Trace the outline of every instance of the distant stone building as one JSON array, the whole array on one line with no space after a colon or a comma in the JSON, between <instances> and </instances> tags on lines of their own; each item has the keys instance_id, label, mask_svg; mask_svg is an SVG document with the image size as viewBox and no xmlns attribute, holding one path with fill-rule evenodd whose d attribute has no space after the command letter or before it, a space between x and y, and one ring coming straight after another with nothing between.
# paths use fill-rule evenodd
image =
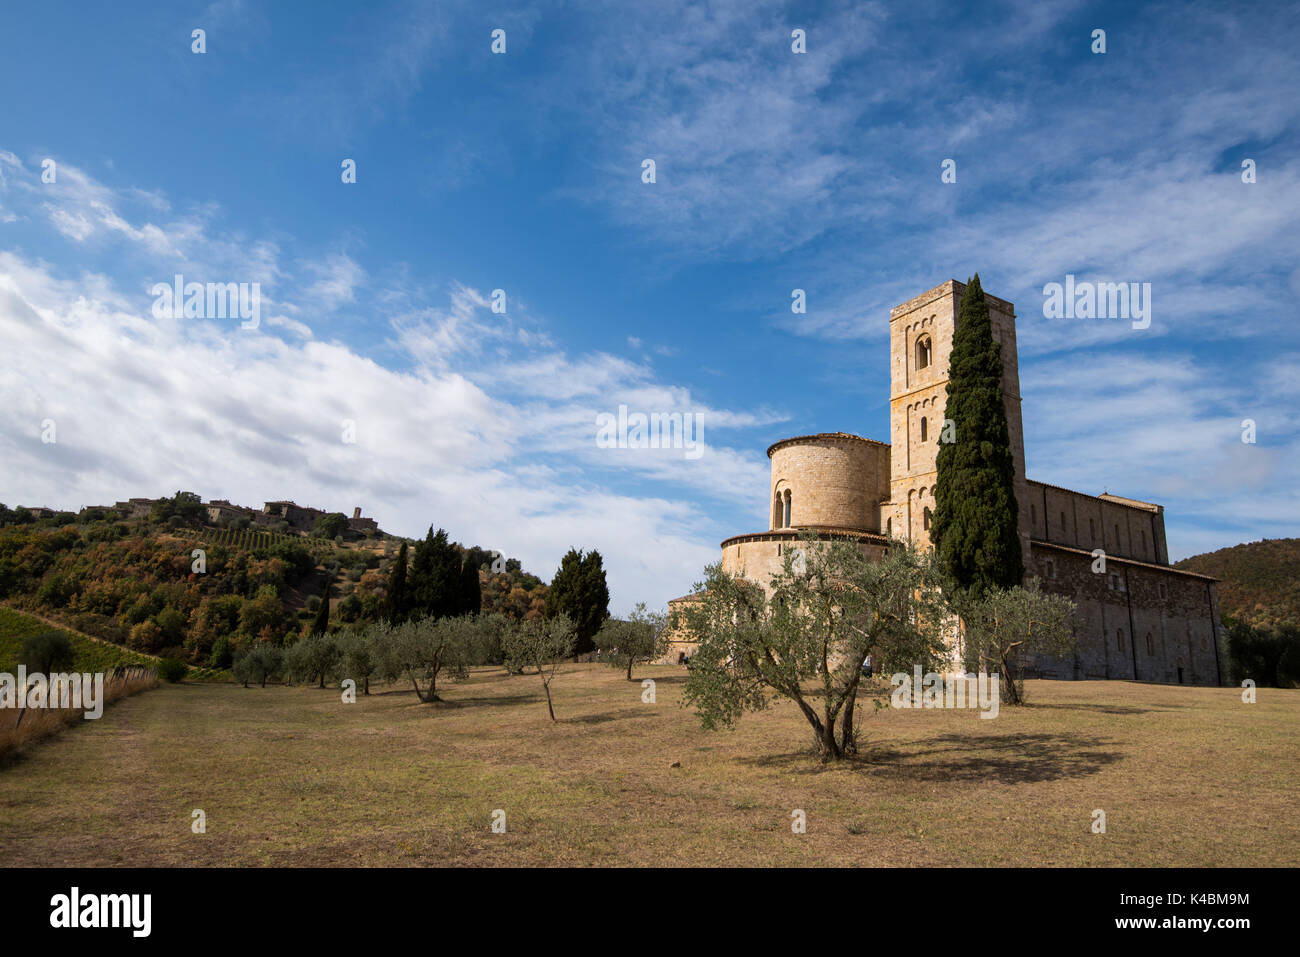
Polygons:
<instances>
[{"instance_id":1,"label":"distant stone building","mask_svg":"<svg viewBox=\"0 0 1300 957\"><path fill-rule=\"evenodd\" d=\"M1224 668L1216 579L1171 567L1168 560L1162 506L1110 494L1088 495L1026 478L1013 304L986 294L996 340L1001 344L1004 400L1015 467L1014 483L1026 578L1037 577L1043 590L1067 596L1078 605L1077 652L1063 659L1036 659L1027 667L1027 675L1060 678L1120 678L1204 685L1223 684ZM734 536L721 542L723 570L767 587L787 551L803 535L852 540L876 556L883 555L891 536L929 547L937 476L936 461L946 399L949 357L963 284L952 279L891 310L891 444L844 433L825 433L784 439L771 446L770 525L766 531ZM678 661L693 652L688 636L679 636L665 660ZM684 609L691 595L669 602L674 611ZM1093 571L1103 554L1105 571Z\"/></svg>"},{"instance_id":2,"label":"distant stone building","mask_svg":"<svg viewBox=\"0 0 1300 957\"><path fill-rule=\"evenodd\" d=\"M362 509L358 506L354 508L352 517L347 520L349 530L360 534L373 533L378 533L378 528L377 521L372 518L361 516Z\"/></svg>"},{"instance_id":3,"label":"distant stone building","mask_svg":"<svg viewBox=\"0 0 1300 957\"><path fill-rule=\"evenodd\" d=\"M252 518L254 513L252 508L237 505L223 499L216 499L209 502L205 507L209 524L217 525L224 521L230 521L242 518Z\"/></svg>"},{"instance_id":4,"label":"distant stone building","mask_svg":"<svg viewBox=\"0 0 1300 957\"><path fill-rule=\"evenodd\" d=\"M263 515L270 517L271 522L278 520L283 520L288 522L291 528L304 531L311 531L315 524L316 520L326 514L324 510L308 507L299 506L290 501L265 502L262 512Z\"/></svg>"}]
</instances>

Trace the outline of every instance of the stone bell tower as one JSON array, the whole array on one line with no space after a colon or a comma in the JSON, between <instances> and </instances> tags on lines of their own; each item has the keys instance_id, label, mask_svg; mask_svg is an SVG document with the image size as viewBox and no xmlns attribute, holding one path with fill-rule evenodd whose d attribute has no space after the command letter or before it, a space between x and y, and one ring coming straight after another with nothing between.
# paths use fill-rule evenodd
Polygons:
<instances>
[{"instance_id":1,"label":"stone bell tower","mask_svg":"<svg viewBox=\"0 0 1300 957\"><path fill-rule=\"evenodd\" d=\"M965 284L952 279L890 310L891 408L891 452L890 501L884 508L889 532L927 547L931 545L929 529L935 502L937 452L943 434L949 364L956 320ZM1000 343L1003 368L1003 391L1015 472L1015 492L1018 505L1022 552L1028 560L1030 531L1014 310L1013 304L985 293L995 339Z\"/></svg>"}]
</instances>

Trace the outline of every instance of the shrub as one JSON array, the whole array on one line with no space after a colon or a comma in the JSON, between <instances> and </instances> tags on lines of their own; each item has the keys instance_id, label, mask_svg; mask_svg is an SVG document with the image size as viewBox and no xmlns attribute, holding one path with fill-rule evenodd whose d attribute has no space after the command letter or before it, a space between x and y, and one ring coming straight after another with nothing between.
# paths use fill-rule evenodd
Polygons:
<instances>
[{"instance_id":1,"label":"shrub","mask_svg":"<svg viewBox=\"0 0 1300 957\"><path fill-rule=\"evenodd\" d=\"M182 681L188 672L188 665L183 660L176 658L165 658L160 661L157 671L159 678L172 683Z\"/></svg>"},{"instance_id":2,"label":"shrub","mask_svg":"<svg viewBox=\"0 0 1300 957\"><path fill-rule=\"evenodd\" d=\"M212 647L210 658L211 667L218 669L229 669L233 663L233 650L228 636L222 635L215 640Z\"/></svg>"}]
</instances>

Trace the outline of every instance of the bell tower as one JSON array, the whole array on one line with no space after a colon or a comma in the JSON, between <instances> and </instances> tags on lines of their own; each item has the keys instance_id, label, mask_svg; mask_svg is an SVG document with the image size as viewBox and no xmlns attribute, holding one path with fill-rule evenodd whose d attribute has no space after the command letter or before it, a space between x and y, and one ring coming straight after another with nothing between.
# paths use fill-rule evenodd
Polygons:
<instances>
[{"instance_id":1,"label":"bell tower","mask_svg":"<svg viewBox=\"0 0 1300 957\"><path fill-rule=\"evenodd\" d=\"M955 326L965 284L952 279L890 310L890 430L891 452L890 501L885 510L892 534L928 548L931 544L929 529L935 503L936 465L939 443L943 440L949 364ZM1029 519L1014 310L1013 304L986 294L994 338L1000 343L1003 368L1003 391L1011 448L1015 466L1015 486L1023 556L1029 557Z\"/></svg>"}]
</instances>

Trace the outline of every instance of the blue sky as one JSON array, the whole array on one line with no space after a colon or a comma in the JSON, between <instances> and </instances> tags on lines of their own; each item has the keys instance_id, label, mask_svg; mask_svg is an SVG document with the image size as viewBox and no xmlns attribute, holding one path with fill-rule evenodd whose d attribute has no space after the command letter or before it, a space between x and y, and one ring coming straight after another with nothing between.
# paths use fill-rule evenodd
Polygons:
<instances>
[{"instance_id":1,"label":"blue sky","mask_svg":"<svg viewBox=\"0 0 1300 957\"><path fill-rule=\"evenodd\" d=\"M1104 490L1165 504L1171 558L1265 537L1298 535L1300 243L1300 14L1293 4L997 4L562 4L39 4L8 7L0 49L0 335L5 343L0 401L0 502L74 507L184 488L253 505L274 497L374 515L387 530L415 536L432 522L459 540L501 550L547 578L569 545L603 551L617 611L687 592L724 536L766 527L767 445L785 435L841 430L888 438L888 308L945 280L980 272L986 290L1016 303L1029 477L1093 493ZM189 280L261 283L263 324L153 318L151 286L180 272ZM1152 283L1152 324L1043 318L1043 285L1065 278ZM632 411L696 413L704 424L705 454L596 447L595 416L626 403ZM790 313L791 289L807 290L808 313ZM791 53L791 29L807 30L807 54ZM356 422L356 444L340 442L340 420ZM357 183L341 183L340 163L356 160ZM1256 444L1240 441L1244 418L1257 421ZM956 160L957 183L940 182L943 160ZM488 308L496 288L507 293L505 316ZM506 30L505 55L489 50L495 28ZM207 53L191 52L194 28L205 29ZM657 182L641 182L643 159L655 159ZM1257 182L1242 183L1242 160L1256 162ZM1106 30L1106 53L1090 52L1096 28ZM56 422L57 442L40 441L43 420ZM56 182L42 182L44 160L55 160Z\"/></svg>"}]
</instances>

